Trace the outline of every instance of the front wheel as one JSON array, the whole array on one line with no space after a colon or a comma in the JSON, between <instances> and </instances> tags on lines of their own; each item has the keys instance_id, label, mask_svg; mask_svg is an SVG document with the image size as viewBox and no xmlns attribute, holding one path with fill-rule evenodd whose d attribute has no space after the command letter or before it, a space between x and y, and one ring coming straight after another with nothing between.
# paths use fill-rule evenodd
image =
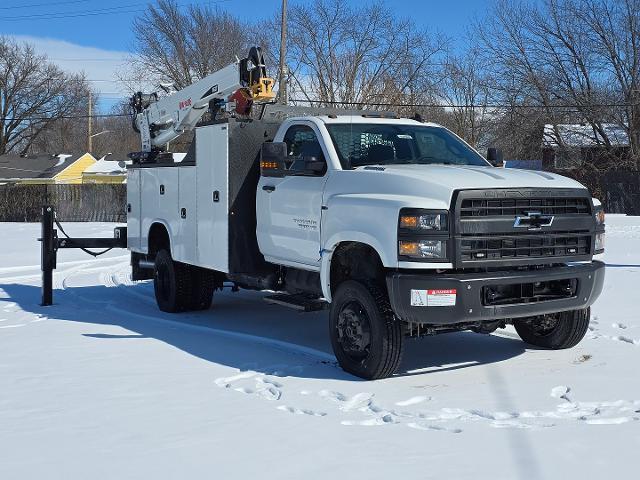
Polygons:
<instances>
[{"instance_id":1,"label":"front wheel","mask_svg":"<svg viewBox=\"0 0 640 480\"><path fill-rule=\"evenodd\" d=\"M330 333L333 350L340 366L346 371L359 377L370 380L390 377L397 369L401 360L404 336L400 322L395 318L386 295L381 289L374 285L365 285L356 281L349 280L340 284L334 296L330 311Z\"/></svg>"},{"instance_id":2,"label":"front wheel","mask_svg":"<svg viewBox=\"0 0 640 480\"><path fill-rule=\"evenodd\" d=\"M585 309L563 312L515 320L513 324L518 334L521 338L525 342L535 346L554 350L572 348L580 342L585 335L588 329L590 316L590 308Z\"/></svg>"}]
</instances>

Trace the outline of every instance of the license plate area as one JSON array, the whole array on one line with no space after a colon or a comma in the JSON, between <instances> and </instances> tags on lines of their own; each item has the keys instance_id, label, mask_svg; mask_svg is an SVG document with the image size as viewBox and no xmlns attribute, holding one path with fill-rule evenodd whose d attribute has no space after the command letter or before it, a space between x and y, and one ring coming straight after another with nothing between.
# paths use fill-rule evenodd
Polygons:
<instances>
[{"instance_id":1,"label":"license plate area","mask_svg":"<svg viewBox=\"0 0 640 480\"><path fill-rule=\"evenodd\" d=\"M512 305L514 304L533 303L561 299L575 298L578 287L578 279L572 278L566 279L522 283L489 285L482 288L482 301L484 306Z\"/></svg>"}]
</instances>

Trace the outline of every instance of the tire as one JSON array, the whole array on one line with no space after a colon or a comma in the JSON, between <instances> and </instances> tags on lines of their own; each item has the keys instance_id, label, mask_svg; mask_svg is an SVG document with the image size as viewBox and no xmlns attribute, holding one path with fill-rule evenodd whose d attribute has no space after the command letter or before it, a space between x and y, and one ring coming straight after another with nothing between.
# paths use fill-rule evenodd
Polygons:
<instances>
[{"instance_id":1,"label":"tire","mask_svg":"<svg viewBox=\"0 0 640 480\"><path fill-rule=\"evenodd\" d=\"M173 261L169 252L163 249L156 253L154 269L154 290L157 304L160 310L165 312L174 313L185 311L189 309L192 288L192 284L190 270L188 265L178 262Z\"/></svg>"},{"instance_id":2,"label":"tire","mask_svg":"<svg viewBox=\"0 0 640 480\"><path fill-rule=\"evenodd\" d=\"M195 266L189 266L191 278L191 289L189 303L189 310L205 310L210 309L216 284L216 279L214 271Z\"/></svg>"},{"instance_id":3,"label":"tire","mask_svg":"<svg viewBox=\"0 0 640 480\"><path fill-rule=\"evenodd\" d=\"M585 335L588 329L590 316L590 308L558 313L536 317L532 317L514 321L514 326L518 334L523 341L534 346L555 350L572 348L580 342Z\"/></svg>"},{"instance_id":4,"label":"tire","mask_svg":"<svg viewBox=\"0 0 640 480\"><path fill-rule=\"evenodd\" d=\"M340 366L347 372L367 380L381 379L393 375L399 366L402 356L404 335L401 323L396 318L392 311L386 294L377 286L370 284L365 285L356 281L348 280L339 285L332 301L330 312L330 336L334 352Z\"/></svg>"}]
</instances>

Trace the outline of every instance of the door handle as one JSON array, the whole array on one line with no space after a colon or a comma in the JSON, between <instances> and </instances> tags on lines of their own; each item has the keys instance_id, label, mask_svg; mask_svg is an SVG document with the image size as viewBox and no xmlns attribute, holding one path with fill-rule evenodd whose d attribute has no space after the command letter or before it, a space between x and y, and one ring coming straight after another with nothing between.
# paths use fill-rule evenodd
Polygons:
<instances>
[{"instance_id":1,"label":"door handle","mask_svg":"<svg viewBox=\"0 0 640 480\"><path fill-rule=\"evenodd\" d=\"M270 193L274 191L275 191L276 187L272 185L264 185L262 188L263 190L268 192Z\"/></svg>"}]
</instances>

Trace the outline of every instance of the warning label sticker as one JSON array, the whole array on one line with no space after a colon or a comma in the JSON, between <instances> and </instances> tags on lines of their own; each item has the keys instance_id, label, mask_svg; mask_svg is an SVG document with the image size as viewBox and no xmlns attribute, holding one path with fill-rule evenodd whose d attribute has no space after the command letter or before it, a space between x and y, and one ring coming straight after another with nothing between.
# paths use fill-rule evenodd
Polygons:
<instances>
[{"instance_id":1,"label":"warning label sticker","mask_svg":"<svg viewBox=\"0 0 640 480\"><path fill-rule=\"evenodd\" d=\"M455 306L457 293L456 289L443 289L421 290L417 290L411 289L411 306L439 307L444 306Z\"/></svg>"}]
</instances>

